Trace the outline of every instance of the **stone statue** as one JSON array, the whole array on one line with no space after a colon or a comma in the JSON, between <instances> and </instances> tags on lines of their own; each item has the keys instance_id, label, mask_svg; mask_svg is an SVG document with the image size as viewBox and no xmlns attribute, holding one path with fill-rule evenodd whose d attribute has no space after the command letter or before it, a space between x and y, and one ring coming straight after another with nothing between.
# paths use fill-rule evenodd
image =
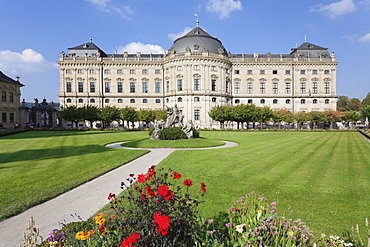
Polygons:
<instances>
[{"instance_id":1,"label":"stone statue","mask_svg":"<svg viewBox=\"0 0 370 247\"><path fill-rule=\"evenodd\" d=\"M182 128L183 132L186 134L187 138L194 138L193 127L192 120L189 120L188 123L185 123Z\"/></svg>"},{"instance_id":2,"label":"stone statue","mask_svg":"<svg viewBox=\"0 0 370 247\"><path fill-rule=\"evenodd\" d=\"M34 102L35 106L38 106L38 98L34 98L35 104Z\"/></svg>"},{"instance_id":3,"label":"stone statue","mask_svg":"<svg viewBox=\"0 0 370 247\"><path fill-rule=\"evenodd\" d=\"M149 139L157 139L159 138L159 134L163 129L164 125L164 121L163 120L159 121L155 120L154 125L154 129L151 135L151 138Z\"/></svg>"},{"instance_id":4,"label":"stone statue","mask_svg":"<svg viewBox=\"0 0 370 247\"><path fill-rule=\"evenodd\" d=\"M182 126L183 117L184 117L177 107L176 103L174 107L170 107L164 106L166 107L167 115L166 124L165 122L164 128L179 126Z\"/></svg>"}]
</instances>

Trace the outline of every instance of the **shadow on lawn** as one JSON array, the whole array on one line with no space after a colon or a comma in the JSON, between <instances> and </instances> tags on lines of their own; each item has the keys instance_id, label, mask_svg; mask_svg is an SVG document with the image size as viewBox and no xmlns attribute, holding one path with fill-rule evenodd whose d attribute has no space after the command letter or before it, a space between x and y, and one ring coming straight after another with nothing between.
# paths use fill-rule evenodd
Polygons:
<instances>
[{"instance_id":1,"label":"shadow on lawn","mask_svg":"<svg viewBox=\"0 0 370 247\"><path fill-rule=\"evenodd\" d=\"M8 163L21 161L36 160L58 159L67 157L78 156L87 154L109 152L116 151L118 150L110 149L97 145L86 145L84 146L68 146L52 148L24 150L18 151L13 152L1 153L0 159L0 163ZM7 168L6 166L1 166L0 169ZM10 168L11 166L7 166Z\"/></svg>"},{"instance_id":2,"label":"shadow on lawn","mask_svg":"<svg viewBox=\"0 0 370 247\"><path fill-rule=\"evenodd\" d=\"M74 130L68 131L52 131L34 130L30 130L32 131L28 131L15 134L7 136L0 137L0 141L2 139L9 139L11 140L16 139L20 139L41 138L52 137L63 136L74 136L88 134L106 134L110 132L104 131L72 131ZM119 133L121 132L116 132Z\"/></svg>"}]
</instances>

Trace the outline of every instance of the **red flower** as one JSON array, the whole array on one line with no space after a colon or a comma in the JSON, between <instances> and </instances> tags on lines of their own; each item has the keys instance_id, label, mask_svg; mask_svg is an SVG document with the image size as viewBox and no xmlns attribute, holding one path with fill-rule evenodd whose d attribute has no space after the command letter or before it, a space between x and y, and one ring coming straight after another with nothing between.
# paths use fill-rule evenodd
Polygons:
<instances>
[{"instance_id":1,"label":"red flower","mask_svg":"<svg viewBox=\"0 0 370 247\"><path fill-rule=\"evenodd\" d=\"M206 185L204 183L200 183L202 192L205 193L206 193Z\"/></svg>"},{"instance_id":2,"label":"red flower","mask_svg":"<svg viewBox=\"0 0 370 247\"><path fill-rule=\"evenodd\" d=\"M131 234L131 236L127 237L129 238L123 240L121 244L121 247L131 247L134 242L135 244L140 237L140 235L135 232Z\"/></svg>"},{"instance_id":3,"label":"red flower","mask_svg":"<svg viewBox=\"0 0 370 247\"><path fill-rule=\"evenodd\" d=\"M152 186L146 186L145 188L149 196L150 195L152 198L156 196L154 192L151 187Z\"/></svg>"},{"instance_id":4,"label":"red flower","mask_svg":"<svg viewBox=\"0 0 370 247\"><path fill-rule=\"evenodd\" d=\"M177 173L178 172L173 171L173 179L180 179L182 177L181 174Z\"/></svg>"},{"instance_id":5,"label":"red flower","mask_svg":"<svg viewBox=\"0 0 370 247\"><path fill-rule=\"evenodd\" d=\"M187 180L183 180L185 181L183 182L185 186L189 187L193 185L191 180L189 179L185 179Z\"/></svg>"},{"instance_id":6,"label":"red flower","mask_svg":"<svg viewBox=\"0 0 370 247\"><path fill-rule=\"evenodd\" d=\"M108 200L112 200L110 199L115 198L115 194L113 193L109 193L108 198Z\"/></svg>"},{"instance_id":7,"label":"red flower","mask_svg":"<svg viewBox=\"0 0 370 247\"><path fill-rule=\"evenodd\" d=\"M170 191L167 185L162 185L160 186L159 187L157 193L161 196L165 198L163 199L167 201L171 199L172 199L173 194L171 190Z\"/></svg>"},{"instance_id":8,"label":"red flower","mask_svg":"<svg viewBox=\"0 0 370 247\"><path fill-rule=\"evenodd\" d=\"M145 183L146 182L146 178L145 174L139 174L137 180L138 178L138 182L141 183Z\"/></svg>"},{"instance_id":9,"label":"red flower","mask_svg":"<svg viewBox=\"0 0 370 247\"><path fill-rule=\"evenodd\" d=\"M146 179L149 180L155 175L155 171L154 167L156 166L152 165L148 170L148 173Z\"/></svg>"},{"instance_id":10,"label":"red flower","mask_svg":"<svg viewBox=\"0 0 370 247\"><path fill-rule=\"evenodd\" d=\"M141 194L141 201L144 201L146 198L146 193L145 192Z\"/></svg>"},{"instance_id":11,"label":"red flower","mask_svg":"<svg viewBox=\"0 0 370 247\"><path fill-rule=\"evenodd\" d=\"M154 215L154 222L157 226L158 227L157 232L163 236L167 235L169 231L170 224L170 220L169 216L163 215L159 211L155 214Z\"/></svg>"}]
</instances>

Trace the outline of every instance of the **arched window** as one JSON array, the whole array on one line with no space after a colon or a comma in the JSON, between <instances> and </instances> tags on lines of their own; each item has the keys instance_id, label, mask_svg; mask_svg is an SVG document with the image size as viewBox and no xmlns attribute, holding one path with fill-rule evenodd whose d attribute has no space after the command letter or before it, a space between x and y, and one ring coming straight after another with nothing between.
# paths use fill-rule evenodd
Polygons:
<instances>
[{"instance_id":1,"label":"arched window","mask_svg":"<svg viewBox=\"0 0 370 247\"><path fill-rule=\"evenodd\" d=\"M135 103L135 99L130 99L130 103Z\"/></svg>"},{"instance_id":2,"label":"arched window","mask_svg":"<svg viewBox=\"0 0 370 247\"><path fill-rule=\"evenodd\" d=\"M78 103L83 103L83 99L81 97L79 100L78 98Z\"/></svg>"},{"instance_id":3,"label":"arched window","mask_svg":"<svg viewBox=\"0 0 370 247\"><path fill-rule=\"evenodd\" d=\"M169 103L169 99L167 97L166 99L166 103Z\"/></svg>"},{"instance_id":4,"label":"arched window","mask_svg":"<svg viewBox=\"0 0 370 247\"><path fill-rule=\"evenodd\" d=\"M261 99L260 102L261 104L265 104L265 99Z\"/></svg>"},{"instance_id":5,"label":"arched window","mask_svg":"<svg viewBox=\"0 0 370 247\"><path fill-rule=\"evenodd\" d=\"M275 98L273 101L273 104L277 104L278 102L277 98L276 100Z\"/></svg>"},{"instance_id":6,"label":"arched window","mask_svg":"<svg viewBox=\"0 0 370 247\"><path fill-rule=\"evenodd\" d=\"M178 102L182 102L182 98L180 96L177 100Z\"/></svg>"},{"instance_id":7,"label":"arched window","mask_svg":"<svg viewBox=\"0 0 370 247\"><path fill-rule=\"evenodd\" d=\"M216 102L216 98L214 96L212 99L212 102Z\"/></svg>"},{"instance_id":8,"label":"arched window","mask_svg":"<svg viewBox=\"0 0 370 247\"><path fill-rule=\"evenodd\" d=\"M248 104L252 104L253 102L253 100L252 99L248 99Z\"/></svg>"},{"instance_id":9,"label":"arched window","mask_svg":"<svg viewBox=\"0 0 370 247\"><path fill-rule=\"evenodd\" d=\"M289 100L288 98L286 101L286 104L290 104L291 102L290 98Z\"/></svg>"},{"instance_id":10,"label":"arched window","mask_svg":"<svg viewBox=\"0 0 370 247\"><path fill-rule=\"evenodd\" d=\"M161 103L161 100L160 99L156 99L155 103L156 102L157 103Z\"/></svg>"},{"instance_id":11,"label":"arched window","mask_svg":"<svg viewBox=\"0 0 370 247\"><path fill-rule=\"evenodd\" d=\"M313 104L317 104L318 100L317 99L313 99Z\"/></svg>"},{"instance_id":12,"label":"arched window","mask_svg":"<svg viewBox=\"0 0 370 247\"><path fill-rule=\"evenodd\" d=\"M240 101L241 100L237 99L235 101L236 104L240 103Z\"/></svg>"},{"instance_id":13,"label":"arched window","mask_svg":"<svg viewBox=\"0 0 370 247\"><path fill-rule=\"evenodd\" d=\"M90 103L95 103L95 99L90 99Z\"/></svg>"},{"instance_id":14,"label":"arched window","mask_svg":"<svg viewBox=\"0 0 370 247\"><path fill-rule=\"evenodd\" d=\"M105 99L105 103L110 103L110 99Z\"/></svg>"},{"instance_id":15,"label":"arched window","mask_svg":"<svg viewBox=\"0 0 370 247\"><path fill-rule=\"evenodd\" d=\"M67 103L71 103L72 102L70 98L69 97L66 101Z\"/></svg>"},{"instance_id":16,"label":"arched window","mask_svg":"<svg viewBox=\"0 0 370 247\"><path fill-rule=\"evenodd\" d=\"M123 100L122 99L118 99L118 103L123 103Z\"/></svg>"},{"instance_id":17,"label":"arched window","mask_svg":"<svg viewBox=\"0 0 370 247\"><path fill-rule=\"evenodd\" d=\"M329 99L325 99L325 104L329 104Z\"/></svg>"},{"instance_id":18,"label":"arched window","mask_svg":"<svg viewBox=\"0 0 370 247\"><path fill-rule=\"evenodd\" d=\"M306 104L306 100L305 99L301 99L301 104Z\"/></svg>"},{"instance_id":19,"label":"arched window","mask_svg":"<svg viewBox=\"0 0 370 247\"><path fill-rule=\"evenodd\" d=\"M148 103L148 99L143 99L143 103Z\"/></svg>"},{"instance_id":20,"label":"arched window","mask_svg":"<svg viewBox=\"0 0 370 247\"><path fill-rule=\"evenodd\" d=\"M199 97L195 97L194 100L195 102L199 102L200 101Z\"/></svg>"}]
</instances>

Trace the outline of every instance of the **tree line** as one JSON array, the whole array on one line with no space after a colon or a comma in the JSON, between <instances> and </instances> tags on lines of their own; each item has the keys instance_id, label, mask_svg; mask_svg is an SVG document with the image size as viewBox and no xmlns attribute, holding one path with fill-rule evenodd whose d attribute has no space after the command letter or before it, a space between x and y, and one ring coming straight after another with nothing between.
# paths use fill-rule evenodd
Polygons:
<instances>
[{"instance_id":1,"label":"tree line","mask_svg":"<svg viewBox=\"0 0 370 247\"><path fill-rule=\"evenodd\" d=\"M162 120L166 119L167 115L166 110L161 110L141 109L137 111L135 108L131 107L119 108L108 106L101 108L94 106L88 105L83 107L69 106L64 109L60 112L62 118L72 123L72 129L74 125L77 127L78 122L82 122L86 121L90 123L90 127L92 127L94 122L100 121L103 124L101 128L105 128L109 127L112 122L116 121L124 126L129 127L131 122L131 127L134 128L134 123L138 121L142 121L148 126L152 122L156 120Z\"/></svg>"},{"instance_id":2,"label":"tree line","mask_svg":"<svg viewBox=\"0 0 370 247\"><path fill-rule=\"evenodd\" d=\"M258 107L253 104L242 104L234 106L216 106L209 112L209 116L214 120L220 122L221 128L225 128L225 123L230 123L237 122L237 128L244 128L244 123L248 129L250 124L253 129L257 123L260 126L268 122L273 122L280 128L283 123L289 124L296 123L298 128L304 124L309 122L312 123L314 129L320 123L326 123L330 124L330 128L333 128L335 122L350 122L364 120L367 116L370 120L370 105L364 107L359 111L350 111L344 112L331 110L322 112L316 111L294 113L285 109L272 109L268 107Z\"/></svg>"}]
</instances>

